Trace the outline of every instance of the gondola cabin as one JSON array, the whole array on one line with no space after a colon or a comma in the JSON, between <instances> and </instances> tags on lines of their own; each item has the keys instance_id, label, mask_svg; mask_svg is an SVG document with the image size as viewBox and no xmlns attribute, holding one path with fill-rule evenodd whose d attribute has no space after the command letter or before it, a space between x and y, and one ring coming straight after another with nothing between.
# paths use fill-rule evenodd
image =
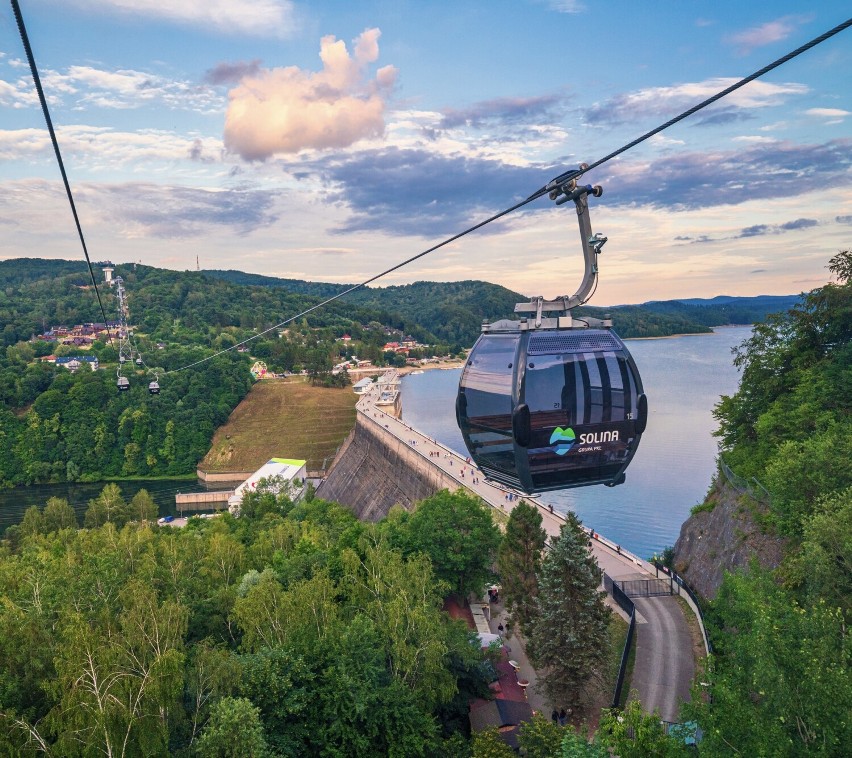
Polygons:
<instances>
[{"instance_id":1,"label":"gondola cabin","mask_svg":"<svg viewBox=\"0 0 852 758\"><path fill-rule=\"evenodd\" d=\"M478 467L490 478L529 493L600 484L615 485L624 481L624 471L634 455L646 423L647 405L637 367L621 339L609 329L521 330L519 322L506 321L493 324L477 341L463 370L457 400L457 419L465 444Z\"/></svg>"},{"instance_id":2,"label":"gondola cabin","mask_svg":"<svg viewBox=\"0 0 852 758\"><path fill-rule=\"evenodd\" d=\"M117 388L119 392L129 391L130 387L130 383L128 378L123 376L119 376L117 380Z\"/></svg>"},{"instance_id":3,"label":"gondola cabin","mask_svg":"<svg viewBox=\"0 0 852 758\"><path fill-rule=\"evenodd\" d=\"M576 180L588 167L584 163L578 170L549 185L549 196L559 205L572 200L576 207L585 264L585 275L575 295L546 300L541 296L515 306L515 312L532 314L524 318L486 323L462 371L456 405L457 421L466 446L475 463L487 477L529 494L599 484L614 486L625 481L625 470L635 454L647 421L647 403L638 369L623 341L612 331L610 319L572 318L572 309L585 303L596 287L598 271L597 258L607 238L591 232L587 196L601 197L602 188L578 185Z\"/></svg>"},{"instance_id":4,"label":"gondola cabin","mask_svg":"<svg viewBox=\"0 0 852 758\"><path fill-rule=\"evenodd\" d=\"M155 395L160 394L160 387L158 381L154 380L149 383L148 388L150 394Z\"/></svg>"}]
</instances>

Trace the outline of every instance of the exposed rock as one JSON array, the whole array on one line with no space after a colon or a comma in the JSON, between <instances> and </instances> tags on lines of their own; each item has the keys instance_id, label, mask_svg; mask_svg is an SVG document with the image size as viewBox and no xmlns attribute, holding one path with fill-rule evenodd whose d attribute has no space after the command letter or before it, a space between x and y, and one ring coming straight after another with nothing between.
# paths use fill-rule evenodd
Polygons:
<instances>
[{"instance_id":1,"label":"exposed rock","mask_svg":"<svg viewBox=\"0 0 852 758\"><path fill-rule=\"evenodd\" d=\"M761 567L772 569L779 565L785 555L785 540L766 531L759 521L766 507L734 489L721 477L717 478L701 509L684 522L674 549L674 568L704 598L713 598L720 587L726 571L746 570L755 558Z\"/></svg>"}]
</instances>

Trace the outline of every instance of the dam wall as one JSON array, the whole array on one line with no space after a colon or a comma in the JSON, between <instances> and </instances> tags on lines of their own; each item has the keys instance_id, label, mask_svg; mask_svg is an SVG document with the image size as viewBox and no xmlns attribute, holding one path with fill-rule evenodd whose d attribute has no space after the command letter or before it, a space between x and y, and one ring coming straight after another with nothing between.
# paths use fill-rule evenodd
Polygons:
<instances>
[{"instance_id":1,"label":"dam wall","mask_svg":"<svg viewBox=\"0 0 852 758\"><path fill-rule=\"evenodd\" d=\"M354 430L337 456L327 477L317 489L317 496L326 500L338 502L352 509L361 520L377 521L385 517L393 505L399 504L411 511L415 503L443 489L454 491L460 486L456 480L414 449L405 441L387 433L380 423L359 412Z\"/></svg>"}]
</instances>

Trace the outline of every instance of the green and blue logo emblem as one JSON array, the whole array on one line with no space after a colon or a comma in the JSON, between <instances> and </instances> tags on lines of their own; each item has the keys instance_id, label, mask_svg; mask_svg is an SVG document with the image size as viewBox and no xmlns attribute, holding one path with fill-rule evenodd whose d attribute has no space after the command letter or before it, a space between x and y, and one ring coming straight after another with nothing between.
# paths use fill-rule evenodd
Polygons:
<instances>
[{"instance_id":1,"label":"green and blue logo emblem","mask_svg":"<svg viewBox=\"0 0 852 758\"><path fill-rule=\"evenodd\" d=\"M556 427L550 438L550 444L555 445L554 452L558 455L566 455L576 442L575 434L572 428L566 428Z\"/></svg>"}]
</instances>

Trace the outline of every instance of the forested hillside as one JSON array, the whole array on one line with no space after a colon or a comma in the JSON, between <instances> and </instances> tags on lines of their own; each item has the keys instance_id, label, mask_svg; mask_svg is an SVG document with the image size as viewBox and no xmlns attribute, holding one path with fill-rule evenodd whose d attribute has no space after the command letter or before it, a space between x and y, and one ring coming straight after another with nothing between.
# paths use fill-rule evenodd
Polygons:
<instances>
[{"instance_id":1,"label":"forested hillside","mask_svg":"<svg viewBox=\"0 0 852 758\"><path fill-rule=\"evenodd\" d=\"M709 619L715 654L688 711L705 732L700 755L847 755L852 739L852 635L852 466L852 250L835 255L829 266L837 281L807 294L799 307L755 326L752 337L739 349L736 361L743 371L740 387L734 396L723 398L716 410L723 457L738 476L755 478L768 490L768 498L755 486L756 500L744 494L740 504L767 533L786 537L787 553L779 569L765 572L754 563L747 571L728 575L711 605ZM699 509L714 507L711 500Z\"/></svg>"}]
</instances>

